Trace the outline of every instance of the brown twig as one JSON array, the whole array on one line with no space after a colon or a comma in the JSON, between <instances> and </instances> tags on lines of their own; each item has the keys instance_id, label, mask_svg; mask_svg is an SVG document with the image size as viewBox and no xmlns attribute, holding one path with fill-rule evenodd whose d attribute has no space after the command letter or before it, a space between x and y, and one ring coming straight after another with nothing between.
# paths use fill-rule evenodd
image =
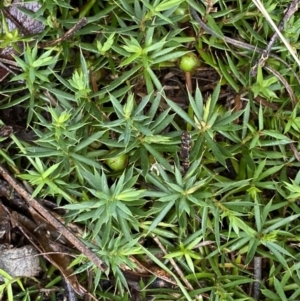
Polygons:
<instances>
[{"instance_id":1,"label":"brown twig","mask_svg":"<svg viewBox=\"0 0 300 301\"><path fill-rule=\"evenodd\" d=\"M80 285L77 279L76 275L73 274L73 270L69 268L71 261L70 256L62 252L60 245L53 242L47 236L45 229L39 228L35 222L25 216L15 211L11 212L6 209L10 216L10 221L13 227L18 227L19 231L27 238L31 245L35 247L35 248L41 253L37 255L42 255L54 266L60 271L62 276L67 279L71 282L74 289L78 294L82 296L86 294L86 289ZM45 250L54 250L50 252Z\"/></svg>"},{"instance_id":2,"label":"brown twig","mask_svg":"<svg viewBox=\"0 0 300 301\"><path fill-rule=\"evenodd\" d=\"M50 213L35 199L11 176L9 174L5 168L0 164L0 173L3 178L12 186L27 203L30 211L32 211L36 214L40 214L45 220L54 227L73 245L102 271L106 271L107 267L105 263L93 252L60 222Z\"/></svg>"},{"instance_id":3,"label":"brown twig","mask_svg":"<svg viewBox=\"0 0 300 301\"><path fill-rule=\"evenodd\" d=\"M296 98L294 94L293 90L289 84L285 79L279 72L272 68L267 66L264 66L264 68L270 72L283 84L287 91L290 97L293 109L296 105Z\"/></svg>"},{"instance_id":4,"label":"brown twig","mask_svg":"<svg viewBox=\"0 0 300 301\"><path fill-rule=\"evenodd\" d=\"M41 43L37 46L40 48L43 48L51 46L54 46L63 41L66 40L76 33L79 30L87 24L87 20L86 18L82 18L69 30L66 32L59 38L55 40L43 43Z\"/></svg>"},{"instance_id":5,"label":"brown twig","mask_svg":"<svg viewBox=\"0 0 300 301\"><path fill-rule=\"evenodd\" d=\"M12 68L7 67L3 61L5 60L6 64L9 61L9 62L13 62L12 61L4 59L0 58L0 67L6 70L8 73L3 76L0 80L1 81L10 73L14 75L14 76L18 76L17 75L12 69Z\"/></svg>"},{"instance_id":6,"label":"brown twig","mask_svg":"<svg viewBox=\"0 0 300 301\"><path fill-rule=\"evenodd\" d=\"M194 289L190 283L186 278L181 270L174 260L171 258L169 258L170 262L176 271L179 276L185 284L190 290L194 290ZM153 239L161 250L162 250L165 255L167 255L167 251L156 236L153 236Z\"/></svg>"},{"instance_id":7,"label":"brown twig","mask_svg":"<svg viewBox=\"0 0 300 301\"><path fill-rule=\"evenodd\" d=\"M279 106L273 103L272 103L258 95L258 96L254 98L254 101L263 106L266 107L270 108L277 111L278 109L279 111Z\"/></svg>"}]
</instances>

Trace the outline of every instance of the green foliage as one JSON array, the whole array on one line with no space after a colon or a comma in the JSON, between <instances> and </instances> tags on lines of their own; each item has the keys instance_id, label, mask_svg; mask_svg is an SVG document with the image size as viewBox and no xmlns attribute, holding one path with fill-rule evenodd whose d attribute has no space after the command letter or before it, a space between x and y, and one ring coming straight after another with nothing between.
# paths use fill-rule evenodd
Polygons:
<instances>
[{"instance_id":1,"label":"green foliage","mask_svg":"<svg viewBox=\"0 0 300 301\"><path fill-rule=\"evenodd\" d=\"M3 284L0 285L0 298L2 299L4 292L6 293L8 301L12 301L14 300L13 285L16 282L23 292L24 290L24 288L21 279L17 277L13 277L11 276L3 270L0 269L0 274L2 279Z\"/></svg>"},{"instance_id":2,"label":"green foliage","mask_svg":"<svg viewBox=\"0 0 300 301\"><path fill-rule=\"evenodd\" d=\"M105 173L100 174L95 171L94 174L87 172L83 172L82 176L91 188L87 190L94 198L89 197L89 201L83 202L79 204L67 205L64 208L73 210L78 216L75 221L89 221L93 230L93 238L101 231L106 242L110 240L113 235L112 230L116 227L129 241L131 238L131 230L138 230L138 220L134 217L135 207L140 207L146 202L143 198L144 194L144 190L138 190L133 188L138 178L138 175L133 176L133 168L122 174L118 181L113 184L109 187Z\"/></svg>"},{"instance_id":3,"label":"green foliage","mask_svg":"<svg viewBox=\"0 0 300 301\"><path fill-rule=\"evenodd\" d=\"M264 265L260 289L261 300L297 300L300 294L299 259L299 207L300 185L298 143L300 139L299 104L292 105L283 85L274 74L260 67L256 77L250 77L251 64L258 58L253 52L232 47L220 39L199 31L199 25L188 14L188 4L206 16L207 24L221 37L227 35L259 47L265 47L273 32L265 18L256 10L251 1L233 4L218 1L218 11L193 1L171 0L89 1L75 9L73 1L56 1L40 0L41 8L33 15L45 23L46 29L35 38L20 35L18 29L8 34L6 20L2 17L3 31L1 35L2 47L12 44L16 51L14 57L19 69L13 79L2 83L0 109L26 108L24 127L34 133L34 141L27 141L18 135L0 139L3 146L0 152L3 163L7 163L20 179L31 185L33 198L49 198L67 210L66 221L79 224L85 230L82 239L108 266L108 272L103 274L78 254L72 263L79 278L84 280L87 269L93 277L92 291L96 298L103 300L130 300L128 282L124 272L125 266L134 272L139 267L133 257L151 264L172 276L172 288L152 288L155 276L142 281L142 301L152 295L155 300L194 300L199 298L213 300L255 300L249 290L256 284L254 262L262 257ZM276 46L278 55L292 66L289 70L273 57L267 61L267 65L278 71L299 99L299 86L291 70L296 69L284 47L279 42ZM212 79L198 67L192 75L192 91L186 92L184 74L178 67L178 60L187 52L199 57L203 66L213 74ZM8 300L13 300L12 283L17 282L21 290L17 297L30 300L39 287L24 288L21 280L6 275L0 293L5 291ZM66 40L46 48L40 47L40 42L58 39L84 15L89 23ZM299 23L297 17L291 17L284 32L296 48ZM181 134L187 129L191 137L188 160L182 158ZM286 3L275 4L268 1L265 5L276 21L286 8ZM127 161L124 168L111 169L107 160L124 155ZM114 292L102 290L101 281L110 277L114 275ZM51 275L48 286L52 287L62 279ZM173 267L171 259L180 267L183 277ZM189 281L194 290L189 289L182 278ZM183 15L177 15L178 8L187 10ZM25 42L24 51L20 51L19 41ZM166 250L166 255L157 244L157 239ZM190 164L184 171L183 162Z\"/></svg>"}]
</instances>

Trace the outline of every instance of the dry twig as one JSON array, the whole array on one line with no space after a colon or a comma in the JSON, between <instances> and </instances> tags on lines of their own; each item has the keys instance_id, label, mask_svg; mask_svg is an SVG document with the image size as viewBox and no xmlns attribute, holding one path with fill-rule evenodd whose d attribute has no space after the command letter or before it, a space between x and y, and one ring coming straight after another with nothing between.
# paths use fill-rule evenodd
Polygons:
<instances>
[{"instance_id":1,"label":"dry twig","mask_svg":"<svg viewBox=\"0 0 300 301\"><path fill-rule=\"evenodd\" d=\"M277 32L274 32L274 33L264 51L261 53L259 58L255 63L250 72L251 76L255 76L257 73L258 66L264 67L265 63L268 58L270 54L271 49L276 40L277 40L278 36ZM280 22L278 26L278 30L282 30L285 24L292 16L298 9L298 6L299 0L293 0L290 4L284 16Z\"/></svg>"},{"instance_id":2,"label":"dry twig","mask_svg":"<svg viewBox=\"0 0 300 301\"><path fill-rule=\"evenodd\" d=\"M9 183L11 187L15 189L19 194L27 202L30 211L34 214L39 214L50 224L68 240L73 246L83 254L92 262L102 271L106 271L107 267L105 263L81 241L71 232L59 221L50 213L35 199L23 188L21 184L20 184L11 176L9 174L5 168L0 164L0 173L3 178Z\"/></svg>"},{"instance_id":3,"label":"dry twig","mask_svg":"<svg viewBox=\"0 0 300 301\"><path fill-rule=\"evenodd\" d=\"M190 290L194 290L194 289L190 283L186 278L181 270L174 260L171 258L169 258L170 262L176 271L179 276L185 284ZM166 256L167 255L167 251L156 236L153 236L153 239L159 247L163 252Z\"/></svg>"}]
</instances>

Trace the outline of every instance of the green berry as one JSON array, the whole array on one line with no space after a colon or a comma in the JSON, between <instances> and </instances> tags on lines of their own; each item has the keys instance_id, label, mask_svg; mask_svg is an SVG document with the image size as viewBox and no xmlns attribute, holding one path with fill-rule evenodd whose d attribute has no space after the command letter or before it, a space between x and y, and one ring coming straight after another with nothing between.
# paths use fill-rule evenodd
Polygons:
<instances>
[{"instance_id":1,"label":"green berry","mask_svg":"<svg viewBox=\"0 0 300 301\"><path fill-rule=\"evenodd\" d=\"M189 11L188 8L188 4L185 2L183 3L174 11L174 15L178 16L182 16L182 19L181 19L177 22L182 23L186 23L190 21Z\"/></svg>"},{"instance_id":2,"label":"green berry","mask_svg":"<svg viewBox=\"0 0 300 301\"><path fill-rule=\"evenodd\" d=\"M188 53L181 58L179 65L180 69L185 72L191 72L197 68L200 64L200 62L196 54L191 52L192 53Z\"/></svg>"},{"instance_id":3,"label":"green berry","mask_svg":"<svg viewBox=\"0 0 300 301\"><path fill-rule=\"evenodd\" d=\"M126 166L128 163L128 157L126 154L122 154L115 157L106 159L105 163L106 163L109 168L114 171L119 171L124 170Z\"/></svg>"}]
</instances>

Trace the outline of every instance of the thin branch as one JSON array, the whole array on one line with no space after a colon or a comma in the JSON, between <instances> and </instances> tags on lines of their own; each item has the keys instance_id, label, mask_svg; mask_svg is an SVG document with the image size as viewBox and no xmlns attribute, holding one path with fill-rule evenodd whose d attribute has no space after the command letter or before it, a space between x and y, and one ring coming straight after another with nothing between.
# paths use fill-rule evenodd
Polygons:
<instances>
[{"instance_id":1,"label":"thin branch","mask_svg":"<svg viewBox=\"0 0 300 301\"><path fill-rule=\"evenodd\" d=\"M300 61L297 55L289 43L285 38L277 27L274 22L265 8L263 4L260 0L252 0L252 1L257 7L261 12L278 35L281 40L284 44L288 50L289 52L297 63L300 68Z\"/></svg>"},{"instance_id":2,"label":"thin branch","mask_svg":"<svg viewBox=\"0 0 300 301\"><path fill-rule=\"evenodd\" d=\"M87 20L86 18L82 18L69 30L66 32L59 38L55 40L48 42L38 44L39 49L40 48L43 48L51 46L54 46L63 41L66 40L76 33L79 30L87 24Z\"/></svg>"},{"instance_id":3,"label":"thin branch","mask_svg":"<svg viewBox=\"0 0 300 301\"><path fill-rule=\"evenodd\" d=\"M176 271L179 276L185 284L190 290L194 290L194 289L190 283L186 278L181 270L174 260L171 258L169 258L170 262ZM163 252L166 256L167 255L167 251L156 236L153 236L153 239L159 247Z\"/></svg>"},{"instance_id":4,"label":"thin branch","mask_svg":"<svg viewBox=\"0 0 300 301\"><path fill-rule=\"evenodd\" d=\"M67 239L70 243L89 259L92 262L103 272L107 270L107 265L93 252L81 241L71 232L59 221L49 212L35 199L23 188L21 184L20 184L11 176L9 174L5 168L0 164L0 173L3 178L12 186L27 203L30 211L35 211L35 214L39 214Z\"/></svg>"},{"instance_id":5,"label":"thin branch","mask_svg":"<svg viewBox=\"0 0 300 301\"><path fill-rule=\"evenodd\" d=\"M274 32L274 33L265 49L261 54L259 58L255 63L251 70L251 76L255 76L257 73L258 66L259 66L263 67L270 54L271 49L278 37L278 36L277 32ZM292 16L298 9L298 6L299 0L293 0L290 4L284 16L280 22L278 26L278 31L282 31L285 24Z\"/></svg>"}]
</instances>

